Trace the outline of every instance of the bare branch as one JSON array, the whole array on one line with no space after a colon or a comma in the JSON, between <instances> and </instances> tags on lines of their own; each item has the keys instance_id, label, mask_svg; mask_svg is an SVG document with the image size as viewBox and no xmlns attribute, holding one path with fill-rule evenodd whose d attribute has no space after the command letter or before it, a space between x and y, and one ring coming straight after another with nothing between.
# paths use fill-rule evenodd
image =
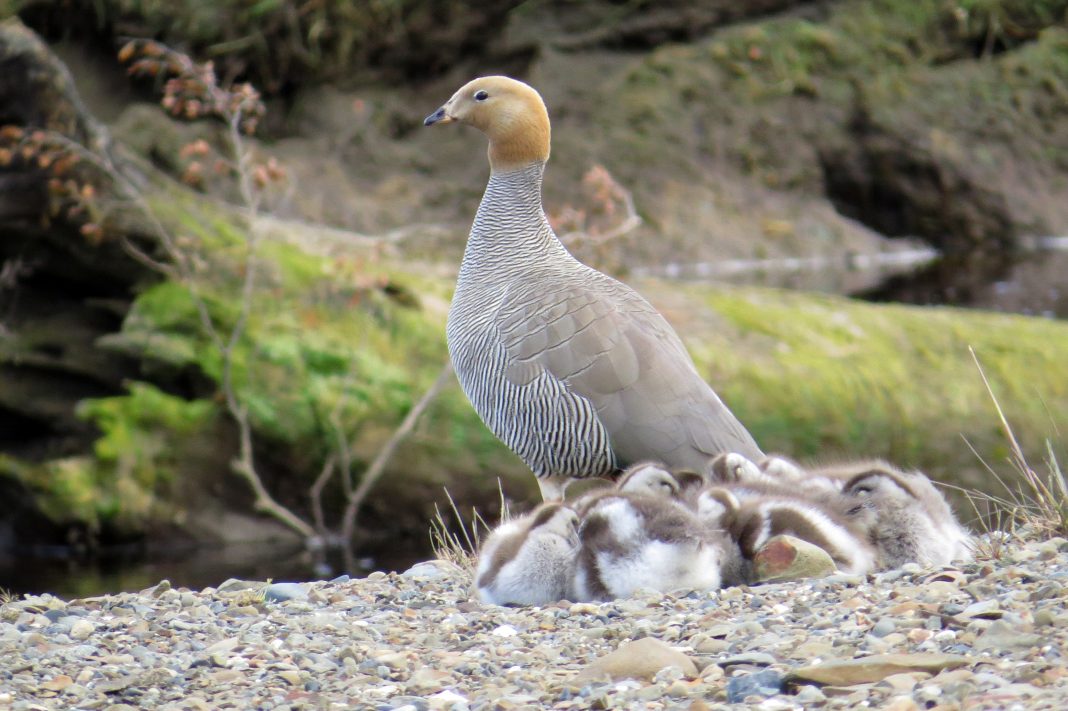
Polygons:
<instances>
[{"instance_id":1,"label":"bare branch","mask_svg":"<svg viewBox=\"0 0 1068 711\"><path fill-rule=\"evenodd\" d=\"M452 381L453 373L451 361L447 360L435 380L423 395L412 407L364 473L357 487L348 498L342 522L341 535L346 551L346 558L351 556L350 548L358 511L370 490L381 476L398 446L411 431L424 411L445 386Z\"/></svg>"},{"instance_id":2,"label":"bare branch","mask_svg":"<svg viewBox=\"0 0 1068 711\"><path fill-rule=\"evenodd\" d=\"M138 189L116 169L101 158L92 156L95 165L103 164L107 171L146 215L175 266L171 270L161 265L160 270L188 286L203 329L222 357L221 387L228 410L238 429L239 443L238 455L231 463L232 470L246 481L255 496L254 507L280 521L310 542L317 537L312 526L274 499L264 485L255 465L252 429L247 408L238 397L234 381L234 352L246 332L256 286L259 233L256 225L262 194L253 183L252 155L245 144L242 131L251 131L264 111L258 93L248 85L228 89L219 87L211 64L196 65L188 56L154 42L136 40L127 44L120 53L120 60L127 61L141 52L145 55L133 64L132 71L154 73L162 67L177 78L168 81L164 105L179 111L190 109L185 115L216 115L228 125L228 145L238 181L247 230L245 234L246 257L238 317L225 338L220 332L197 285L189 256L180 249ZM155 263L126 239L124 246L133 257L144 263ZM316 498L326 482L327 469L317 480ZM323 531L321 506L316 509L317 523Z\"/></svg>"},{"instance_id":3,"label":"bare branch","mask_svg":"<svg viewBox=\"0 0 1068 711\"><path fill-rule=\"evenodd\" d=\"M255 496L254 507L257 511L267 514L278 520L310 541L316 537L316 532L312 527L287 508L276 501L265 488L255 468L253 457L251 430L247 418L247 414L243 409L234 415L238 425L240 440L239 456L232 461L231 467L234 472L245 479Z\"/></svg>"},{"instance_id":4,"label":"bare branch","mask_svg":"<svg viewBox=\"0 0 1068 711\"><path fill-rule=\"evenodd\" d=\"M345 432L340 419L340 406L331 412L329 420L334 432L336 452L339 459L339 465L342 485L346 500L352 496L354 485L351 463L351 452Z\"/></svg>"},{"instance_id":5,"label":"bare branch","mask_svg":"<svg viewBox=\"0 0 1068 711\"><path fill-rule=\"evenodd\" d=\"M333 476L336 470L336 456L332 453L326 457L322 470L309 490L314 524L320 535L325 535L328 530L325 521L325 517L322 508L322 492L325 486Z\"/></svg>"},{"instance_id":6,"label":"bare branch","mask_svg":"<svg viewBox=\"0 0 1068 711\"><path fill-rule=\"evenodd\" d=\"M583 188L591 204L609 217L613 216L621 204L623 213L622 219L606 229L600 230L595 229L588 224L586 210L570 210L579 217L579 229L562 234L559 238L565 246L574 246L586 242L596 245L602 245L629 233L638 228L643 222L636 209L632 193L621 184L602 165L594 165L583 177Z\"/></svg>"}]
</instances>

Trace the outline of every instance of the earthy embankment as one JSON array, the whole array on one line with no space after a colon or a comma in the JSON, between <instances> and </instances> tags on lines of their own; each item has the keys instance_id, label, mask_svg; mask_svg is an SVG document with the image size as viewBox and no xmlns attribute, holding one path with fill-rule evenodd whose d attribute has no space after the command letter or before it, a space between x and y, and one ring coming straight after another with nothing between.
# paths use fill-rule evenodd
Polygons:
<instances>
[{"instance_id":1,"label":"earthy embankment","mask_svg":"<svg viewBox=\"0 0 1068 711\"><path fill-rule=\"evenodd\" d=\"M1068 696L1068 667L1063 656L1068 627L1064 598L1068 582L1068 540L1056 539L1009 546L998 558L938 571L914 568L867 577L843 576L706 593L646 594L605 604L563 603L543 608L513 609L482 605L471 598L468 574L446 562L423 563L403 573L301 585L230 582L200 591L174 590L165 582L149 590L67 602L46 595L11 601L0 607L0 707L16 709L118 708L201 709L330 709L709 708L731 701L765 709L810 708L1062 709ZM614 662L596 661L614 651Z\"/></svg>"}]
</instances>

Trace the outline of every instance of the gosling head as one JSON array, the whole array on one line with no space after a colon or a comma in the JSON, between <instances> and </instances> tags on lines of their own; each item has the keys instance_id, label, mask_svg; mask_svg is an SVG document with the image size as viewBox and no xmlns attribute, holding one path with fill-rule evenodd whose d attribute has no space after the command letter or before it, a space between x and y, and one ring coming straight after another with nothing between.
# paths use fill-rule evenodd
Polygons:
<instances>
[{"instance_id":1,"label":"gosling head","mask_svg":"<svg viewBox=\"0 0 1068 711\"><path fill-rule=\"evenodd\" d=\"M617 483L617 489L623 492L643 494L666 498L674 498L678 496L680 491L680 485L676 478L668 471L655 463L645 462L630 467L624 471Z\"/></svg>"},{"instance_id":2,"label":"gosling head","mask_svg":"<svg viewBox=\"0 0 1068 711\"><path fill-rule=\"evenodd\" d=\"M882 564L888 567L897 567L908 562L930 565L943 565L955 560L967 560L971 558L972 545L970 536L956 519L949 505L927 477L919 472L905 472L889 466L859 473L845 483L841 494L847 518L866 532L879 551Z\"/></svg>"},{"instance_id":3,"label":"gosling head","mask_svg":"<svg viewBox=\"0 0 1068 711\"><path fill-rule=\"evenodd\" d=\"M475 79L462 86L441 108L425 118L424 126L456 122L472 126L483 132L489 138L489 161L493 172L505 172L524 168L532 164L548 161L550 148L550 126L547 109L539 93L523 82L503 76L488 76Z\"/></svg>"}]
</instances>

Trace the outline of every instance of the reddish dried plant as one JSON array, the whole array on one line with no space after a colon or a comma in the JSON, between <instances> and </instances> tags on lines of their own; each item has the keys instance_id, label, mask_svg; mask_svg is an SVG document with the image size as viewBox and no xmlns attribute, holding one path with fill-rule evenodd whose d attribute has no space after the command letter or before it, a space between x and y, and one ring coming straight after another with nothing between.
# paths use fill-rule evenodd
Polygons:
<instances>
[{"instance_id":1,"label":"reddish dried plant","mask_svg":"<svg viewBox=\"0 0 1068 711\"><path fill-rule=\"evenodd\" d=\"M550 222L565 243L586 239L596 242L606 241L630 231L640 223L635 211L632 196L611 174L603 165L595 164L584 175L581 183L582 205L566 204L550 216Z\"/></svg>"},{"instance_id":2,"label":"reddish dried plant","mask_svg":"<svg viewBox=\"0 0 1068 711\"><path fill-rule=\"evenodd\" d=\"M212 62L196 63L188 56L154 40L136 39L124 44L118 55L119 61L129 64L128 73L134 76L157 78L165 80L161 105L172 115L190 120L208 117L220 118L228 123L236 122L239 129L247 135L252 135L265 114L265 107L258 91L248 82L225 87L220 85Z\"/></svg>"},{"instance_id":3,"label":"reddish dried plant","mask_svg":"<svg viewBox=\"0 0 1068 711\"><path fill-rule=\"evenodd\" d=\"M152 77L163 81L162 107L172 116L188 120L215 118L226 122L234 131L249 135L253 135L267 111L258 91L249 82L225 86L220 84L212 62L197 63L185 54L152 40L136 39L124 45L118 55L121 62L129 64L128 71L131 75ZM258 191L285 180L285 171L273 157L261 162L246 160L248 156L237 135L231 134L232 161L216 155L210 144L202 138L193 141L182 148L179 156L185 163L182 174L183 182L202 191L209 176L235 175L241 178L241 171L246 171L250 182Z\"/></svg>"},{"instance_id":4,"label":"reddish dried plant","mask_svg":"<svg viewBox=\"0 0 1068 711\"><path fill-rule=\"evenodd\" d=\"M0 126L0 169L39 174L47 188L47 208L42 218L47 222L60 218L78 227L80 233L93 244L97 244L104 239L103 214L97 184L106 184L110 179L83 147L58 133L42 129L28 129L12 125Z\"/></svg>"}]
</instances>

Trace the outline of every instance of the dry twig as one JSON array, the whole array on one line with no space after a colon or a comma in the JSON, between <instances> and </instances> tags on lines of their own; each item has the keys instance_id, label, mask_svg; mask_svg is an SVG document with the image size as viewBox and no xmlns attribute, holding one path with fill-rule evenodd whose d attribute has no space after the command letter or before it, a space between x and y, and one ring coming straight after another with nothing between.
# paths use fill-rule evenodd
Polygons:
<instances>
[{"instance_id":1,"label":"dry twig","mask_svg":"<svg viewBox=\"0 0 1068 711\"><path fill-rule=\"evenodd\" d=\"M347 558L351 557L351 542L355 529L358 512L371 489L384 472L386 467L400 443L408 436L423 413L444 387L452 381L453 375L451 360L446 360L434 382L408 412L404 419L380 450L368 468L364 471L359 483L347 498L346 507L342 518L341 535Z\"/></svg>"},{"instance_id":2,"label":"dry twig","mask_svg":"<svg viewBox=\"0 0 1068 711\"><path fill-rule=\"evenodd\" d=\"M1010 527L1009 535L1015 535L1017 525L1024 527L1040 535L1065 535L1068 531L1068 483L1054 453L1052 444L1047 440L1047 475L1039 474L1029 463L1009 422L1002 409L976 353L969 347L971 354L999 418L1011 452L1010 462L1022 481L1011 486L996 471L980 458L987 470L1007 493L1003 497L983 492L965 492L971 497L983 502L994 511L997 524L1008 523Z\"/></svg>"},{"instance_id":3,"label":"dry twig","mask_svg":"<svg viewBox=\"0 0 1068 711\"><path fill-rule=\"evenodd\" d=\"M627 234L638 228L643 222L637 211L632 193L619 183L604 166L594 165L584 175L582 183L583 191L589 204L588 209L581 209L570 206L565 207L558 219L563 225L574 228L560 235L561 242L570 248L583 243L601 245ZM606 227L590 219L591 215L600 217L602 222L609 221L611 225Z\"/></svg>"}]
</instances>

